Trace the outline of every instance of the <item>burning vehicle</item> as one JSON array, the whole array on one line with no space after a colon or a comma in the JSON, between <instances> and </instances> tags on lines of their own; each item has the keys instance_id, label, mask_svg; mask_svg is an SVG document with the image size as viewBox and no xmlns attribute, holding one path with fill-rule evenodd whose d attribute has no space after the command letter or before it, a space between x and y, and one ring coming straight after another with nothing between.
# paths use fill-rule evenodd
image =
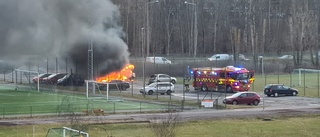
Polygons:
<instances>
[{"instance_id":1,"label":"burning vehicle","mask_svg":"<svg viewBox=\"0 0 320 137\"><path fill-rule=\"evenodd\" d=\"M130 88L130 86L129 82L133 80L135 77L135 73L133 72L134 66L133 64L127 64L119 71L114 71L104 76L99 77L95 80L98 82L107 83L109 83L109 89L114 89L125 90L129 88ZM100 90L107 90L107 85L105 84L98 84Z\"/></svg>"}]
</instances>

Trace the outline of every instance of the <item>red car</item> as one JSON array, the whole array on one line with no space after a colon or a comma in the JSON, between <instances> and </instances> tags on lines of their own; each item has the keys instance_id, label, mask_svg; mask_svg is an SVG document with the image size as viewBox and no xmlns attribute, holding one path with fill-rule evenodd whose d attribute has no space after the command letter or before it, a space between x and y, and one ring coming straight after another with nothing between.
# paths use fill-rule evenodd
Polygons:
<instances>
[{"instance_id":1,"label":"red car","mask_svg":"<svg viewBox=\"0 0 320 137\"><path fill-rule=\"evenodd\" d=\"M246 104L250 105L252 104L257 106L260 102L260 96L255 92L240 92L236 93L230 96L226 97L223 101L224 104L231 104L235 105L240 104Z\"/></svg>"},{"instance_id":2,"label":"red car","mask_svg":"<svg viewBox=\"0 0 320 137\"><path fill-rule=\"evenodd\" d=\"M44 73L45 74L41 74L37 76L32 79L33 82L36 83L38 82L38 78L39 79L39 83L42 83L43 79L44 78L45 78L51 75L52 74L48 74Z\"/></svg>"}]
</instances>

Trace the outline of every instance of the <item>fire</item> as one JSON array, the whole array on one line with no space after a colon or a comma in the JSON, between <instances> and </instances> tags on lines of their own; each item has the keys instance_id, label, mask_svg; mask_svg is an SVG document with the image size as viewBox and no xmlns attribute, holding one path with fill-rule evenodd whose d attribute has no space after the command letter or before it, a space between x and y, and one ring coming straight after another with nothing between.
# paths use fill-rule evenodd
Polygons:
<instances>
[{"instance_id":1,"label":"fire","mask_svg":"<svg viewBox=\"0 0 320 137\"><path fill-rule=\"evenodd\" d=\"M126 65L119 71L115 71L108 74L104 76L100 77L95 80L98 82L110 82L112 80L119 80L128 81L133 78L135 77L135 73L133 73L134 65L132 64L128 64Z\"/></svg>"}]
</instances>

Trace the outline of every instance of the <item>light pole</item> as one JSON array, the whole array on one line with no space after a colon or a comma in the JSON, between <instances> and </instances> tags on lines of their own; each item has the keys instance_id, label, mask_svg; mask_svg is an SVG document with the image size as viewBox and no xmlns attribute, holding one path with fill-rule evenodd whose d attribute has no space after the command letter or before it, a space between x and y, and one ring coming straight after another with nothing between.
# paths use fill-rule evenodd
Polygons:
<instances>
[{"instance_id":1,"label":"light pole","mask_svg":"<svg viewBox=\"0 0 320 137\"><path fill-rule=\"evenodd\" d=\"M186 1L183 3L187 4L195 6L194 7L194 59L196 57L197 49L197 36L198 32L197 25L197 4L195 3L191 3Z\"/></svg>"},{"instance_id":2,"label":"light pole","mask_svg":"<svg viewBox=\"0 0 320 137\"><path fill-rule=\"evenodd\" d=\"M147 22L146 26L147 34L147 56L149 56L149 52L150 42L149 40L150 38L149 34L150 36L149 25L149 4L158 3L160 2L157 0L152 2L148 2L145 4L145 8L147 13L147 20L146 18Z\"/></svg>"},{"instance_id":3,"label":"light pole","mask_svg":"<svg viewBox=\"0 0 320 137\"><path fill-rule=\"evenodd\" d=\"M142 42L142 53L143 63L142 67L143 71L142 69L143 73L142 71L143 75L143 94L145 98L145 92L144 94L145 90L145 63L146 59L145 52L145 43L144 36L145 32L144 34L145 28L141 28L141 32Z\"/></svg>"}]
</instances>

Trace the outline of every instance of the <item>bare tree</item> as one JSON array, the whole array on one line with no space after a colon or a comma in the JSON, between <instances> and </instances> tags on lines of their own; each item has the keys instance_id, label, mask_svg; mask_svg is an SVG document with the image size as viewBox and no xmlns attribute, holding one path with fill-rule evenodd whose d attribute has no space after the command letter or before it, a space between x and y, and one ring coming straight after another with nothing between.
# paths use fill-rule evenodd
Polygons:
<instances>
[{"instance_id":1,"label":"bare tree","mask_svg":"<svg viewBox=\"0 0 320 137\"><path fill-rule=\"evenodd\" d=\"M154 116L151 120L150 124L149 122L149 127L152 132L158 137L175 137L176 135L177 129L180 124L181 117L179 113L168 113L168 115L164 118Z\"/></svg>"}]
</instances>

